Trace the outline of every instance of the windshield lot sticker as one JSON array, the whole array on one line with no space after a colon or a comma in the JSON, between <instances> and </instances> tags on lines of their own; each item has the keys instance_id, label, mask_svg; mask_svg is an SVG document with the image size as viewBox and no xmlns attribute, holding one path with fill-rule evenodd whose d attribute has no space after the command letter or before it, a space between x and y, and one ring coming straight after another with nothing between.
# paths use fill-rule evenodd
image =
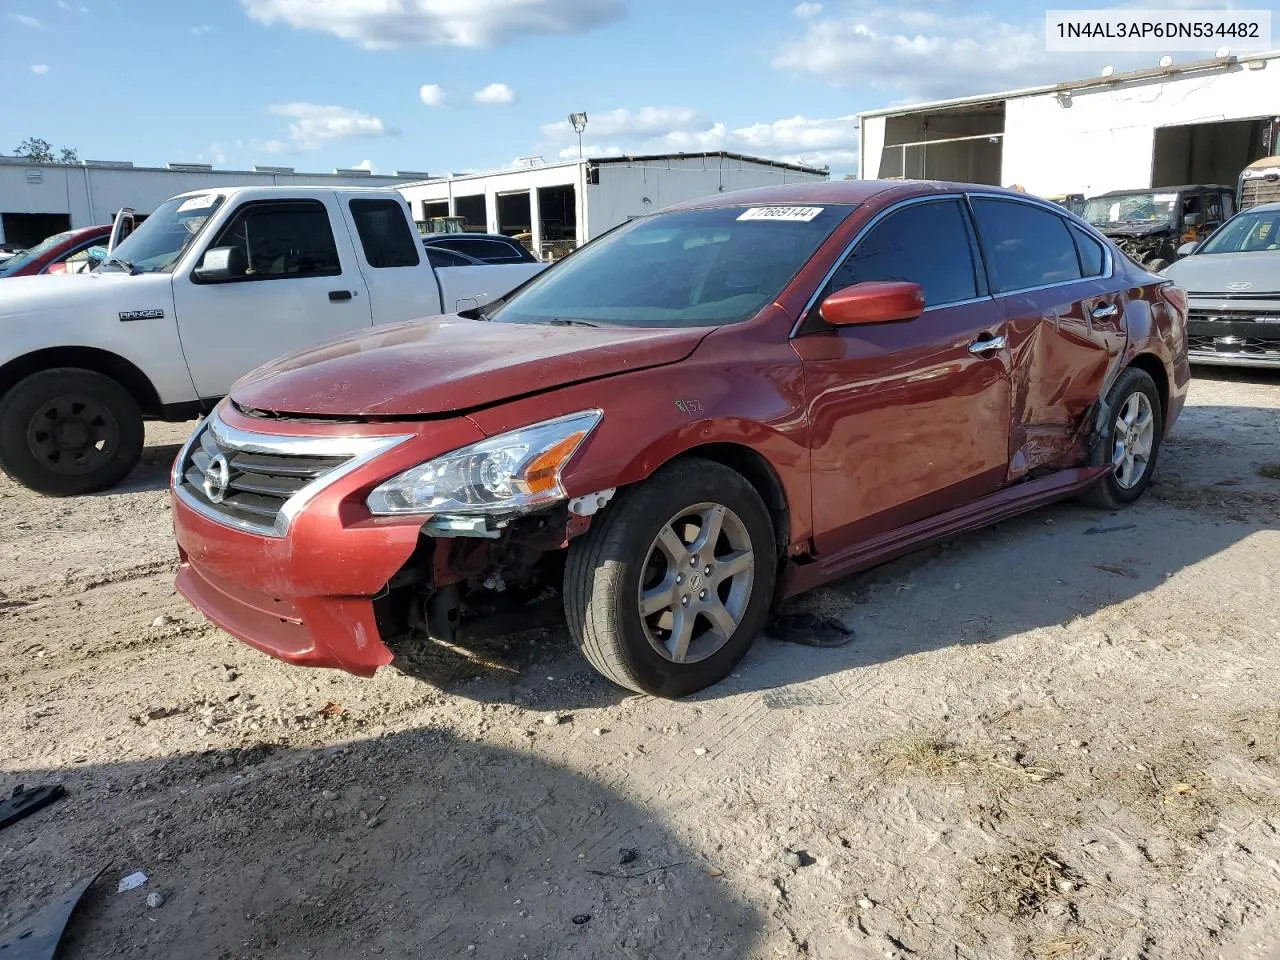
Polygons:
<instances>
[{"instance_id":1,"label":"windshield lot sticker","mask_svg":"<svg viewBox=\"0 0 1280 960\"><path fill-rule=\"evenodd\" d=\"M179 207L177 212L183 212L206 209L212 206L216 200L216 195L211 194L192 197L184 201Z\"/></svg>"},{"instance_id":2,"label":"windshield lot sticker","mask_svg":"<svg viewBox=\"0 0 1280 960\"><path fill-rule=\"evenodd\" d=\"M822 212L823 208L819 207L795 206L770 206L750 208L743 212L736 220L741 221L774 221L797 222L810 222Z\"/></svg>"},{"instance_id":3,"label":"windshield lot sticker","mask_svg":"<svg viewBox=\"0 0 1280 960\"><path fill-rule=\"evenodd\" d=\"M120 321L124 322L141 320L162 319L166 316L164 309L140 309L142 310L121 311L118 316Z\"/></svg>"}]
</instances>

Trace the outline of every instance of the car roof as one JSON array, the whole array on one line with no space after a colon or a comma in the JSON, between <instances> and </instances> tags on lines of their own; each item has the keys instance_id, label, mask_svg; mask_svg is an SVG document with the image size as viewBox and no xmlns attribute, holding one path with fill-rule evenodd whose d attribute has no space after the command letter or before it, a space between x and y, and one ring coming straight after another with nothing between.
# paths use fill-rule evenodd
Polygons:
<instances>
[{"instance_id":1,"label":"car roof","mask_svg":"<svg viewBox=\"0 0 1280 960\"><path fill-rule=\"evenodd\" d=\"M504 234L465 232L441 233L430 233L422 235L424 240L452 239L457 238L494 239L519 243L512 238Z\"/></svg>"},{"instance_id":2,"label":"car roof","mask_svg":"<svg viewBox=\"0 0 1280 960\"><path fill-rule=\"evenodd\" d=\"M1271 213L1280 212L1280 202L1268 202L1270 203L1258 204L1244 208L1236 213L1258 212Z\"/></svg>"},{"instance_id":3,"label":"car roof","mask_svg":"<svg viewBox=\"0 0 1280 960\"><path fill-rule=\"evenodd\" d=\"M1013 198L1045 202L1031 194L994 186L946 181L912 180L837 180L833 181L807 181L721 193L672 205L665 210L714 209L749 205L788 205L822 203L857 205L883 194L889 194L893 200L939 193L977 192L1006 195Z\"/></svg>"},{"instance_id":4,"label":"car roof","mask_svg":"<svg viewBox=\"0 0 1280 960\"><path fill-rule=\"evenodd\" d=\"M1095 199L1105 197L1158 192L1164 193L1175 192L1182 192L1203 189L1220 189L1234 192L1234 188L1221 184L1185 184L1154 187L1137 187L1110 191L1105 193L1095 195L1088 199Z\"/></svg>"}]
</instances>

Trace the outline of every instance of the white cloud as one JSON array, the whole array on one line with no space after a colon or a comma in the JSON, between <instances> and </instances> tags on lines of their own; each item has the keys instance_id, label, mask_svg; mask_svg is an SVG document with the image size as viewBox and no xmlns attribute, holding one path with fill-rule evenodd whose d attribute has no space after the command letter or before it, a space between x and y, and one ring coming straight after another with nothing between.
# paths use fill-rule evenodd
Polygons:
<instances>
[{"instance_id":1,"label":"white cloud","mask_svg":"<svg viewBox=\"0 0 1280 960\"><path fill-rule=\"evenodd\" d=\"M372 49L426 45L431 46L488 47L535 35L580 33L622 19L627 12L623 0L241 0L241 5L252 19L265 25L281 23L300 29L327 33Z\"/></svg>"},{"instance_id":2,"label":"white cloud","mask_svg":"<svg viewBox=\"0 0 1280 960\"><path fill-rule=\"evenodd\" d=\"M420 99L424 105L432 107L438 107L443 105L445 101L445 92L441 86L436 84L423 84L419 90L419 95Z\"/></svg>"},{"instance_id":3,"label":"white cloud","mask_svg":"<svg viewBox=\"0 0 1280 960\"><path fill-rule=\"evenodd\" d=\"M368 159L366 159L356 164L350 169L365 170L371 174L376 173L376 168L372 161Z\"/></svg>"},{"instance_id":4,"label":"white cloud","mask_svg":"<svg viewBox=\"0 0 1280 960\"><path fill-rule=\"evenodd\" d=\"M801 19L810 19L820 14L823 9L823 4L815 2L802 2L793 7L792 14Z\"/></svg>"},{"instance_id":5,"label":"white cloud","mask_svg":"<svg viewBox=\"0 0 1280 960\"><path fill-rule=\"evenodd\" d=\"M272 105L267 109L274 115L289 118L288 136L294 146L303 150L317 149L328 143L341 140L365 138L376 138L396 135L398 131L386 125L381 118L339 106L295 102ZM280 141L267 141L266 148L270 152L281 152L284 148ZM273 145L279 145L279 149L273 149Z\"/></svg>"},{"instance_id":6,"label":"white cloud","mask_svg":"<svg viewBox=\"0 0 1280 960\"><path fill-rule=\"evenodd\" d=\"M65 10L71 10L70 4L65 1L67 0L56 0L56 4L60 9Z\"/></svg>"},{"instance_id":7,"label":"white cloud","mask_svg":"<svg viewBox=\"0 0 1280 960\"><path fill-rule=\"evenodd\" d=\"M887 92L886 102L925 100L971 95L1096 75L1103 63L1112 63L1117 70L1156 65L1159 53L1081 57L1075 54L1046 54L1043 16L1009 22L941 0L922 7L856 7L848 14L809 17L802 33L782 39L772 60L776 67L816 77L836 86L865 86ZM1129 7L1220 6L1220 0L1130 0Z\"/></svg>"},{"instance_id":8,"label":"white cloud","mask_svg":"<svg viewBox=\"0 0 1280 960\"><path fill-rule=\"evenodd\" d=\"M203 24L191 27L189 30L190 34L195 35L201 35L206 34L212 31L213 27L208 24Z\"/></svg>"},{"instance_id":9,"label":"white cloud","mask_svg":"<svg viewBox=\"0 0 1280 960\"><path fill-rule=\"evenodd\" d=\"M854 115L813 119L802 115L733 128L723 122L710 119L693 108L669 106L614 110L589 114L587 131L592 135L591 145L583 148L584 156L606 156L727 150L791 162L849 170L856 168L858 137L857 121ZM574 132L566 120L541 125L542 138L557 145L559 158L576 159L578 155Z\"/></svg>"},{"instance_id":10,"label":"white cloud","mask_svg":"<svg viewBox=\"0 0 1280 960\"><path fill-rule=\"evenodd\" d=\"M515 92L508 84L495 82L488 85L474 93L472 98L476 103L487 104L509 104L514 102L516 98Z\"/></svg>"},{"instance_id":11,"label":"white cloud","mask_svg":"<svg viewBox=\"0 0 1280 960\"><path fill-rule=\"evenodd\" d=\"M210 150L212 162L220 165L226 163L226 156L221 144L214 142L211 146Z\"/></svg>"},{"instance_id":12,"label":"white cloud","mask_svg":"<svg viewBox=\"0 0 1280 960\"><path fill-rule=\"evenodd\" d=\"M39 75L43 75L49 73L49 66L46 64L35 64L30 67L31 73Z\"/></svg>"},{"instance_id":13,"label":"white cloud","mask_svg":"<svg viewBox=\"0 0 1280 960\"><path fill-rule=\"evenodd\" d=\"M42 25L41 21L34 17L28 15L15 13L8 13L5 17L27 28L40 28Z\"/></svg>"}]
</instances>

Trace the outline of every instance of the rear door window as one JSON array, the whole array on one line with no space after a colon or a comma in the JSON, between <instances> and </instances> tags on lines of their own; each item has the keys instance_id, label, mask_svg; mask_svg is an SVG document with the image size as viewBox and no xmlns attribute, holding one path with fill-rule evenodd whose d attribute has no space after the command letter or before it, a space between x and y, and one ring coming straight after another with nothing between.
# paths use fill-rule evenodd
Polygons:
<instances>
[{"instance_id":1,"label":"rear door window","mask_svg":"<svg viewBox=\"0 0 1280 960\"><path fill-rule=\"evenodd\" d=\"M1097 277L1103 274L1105 267L1105 258L1103 246L1095 239L1083 230L1071 224L1070 230L1077 247L1083 277Z\"/></svg>"},{"instance_id":2,"label":"rear door window","mask_svg":"<svg viewBox=\"0 0 1280 960\"><path fill-rule=\"evenodd\" d=\"M872 281L907 281L919 284L924 289L926 308L973 299L978 296L976 268L965 212L959 200L950 199L916 203L890 214L873 228L838 269L826 294L858 283Z\"/></svg>"},{"instance_id":3,"label":"rear door window","mask_svg":"<svg viewBox=\"0 0 1280 960\"><path fill-rule=\"evenodd\" d=\"M355 199L349 205L367 262L374 268L414 267L419 265L418 242L410 228L403 208L397 201L389 199Z\"/></svg>"},{"instance_id":4,"label":"rear door window","mask_svg":"<svg viewBox=\"0 0 1280 960\"><path fill-rule=\"evenodd\" d=\"M446 241L433 244L460 251L489 263L518 261L523 259L520 252L511 244L502 241L480 238L451 237Z\"/></svg>"},{"instance_id":5,"label":"rear door window","mask_svg":"<svg viewBox=\"0 0 1280 960\"><path fill-rule=\"evenodd\" d=\"M1077 280L1083 276L1075 242L1064 219L1048 210L1019 201L975 198L973 204L979 235L990 271L993 293L1004 293Z\"/></svg>"}]
</instances>

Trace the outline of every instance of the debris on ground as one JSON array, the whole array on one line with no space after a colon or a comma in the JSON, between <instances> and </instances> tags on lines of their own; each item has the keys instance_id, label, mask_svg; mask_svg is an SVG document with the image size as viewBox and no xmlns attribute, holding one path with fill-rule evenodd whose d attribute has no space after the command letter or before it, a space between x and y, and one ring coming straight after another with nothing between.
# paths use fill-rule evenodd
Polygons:
<instances>
[{"instance_id":1,"label":"debris on ground","mask_svg":"<svg viewBox=\"0 0 1280 960\"><path fill-rule=\"evenodd\" d=\"M148 878L146 874L140 871L128 875L122 878L118 883L117 892L120 893L126 892L140 887L146 883Z\"/></svg>"},{"instance_id":2,"label":"debris on ground","mask_svg":"<svg viewBox=\"0 0 1280 960\"><path fill-rule=\"evenodd\" d=\"M17 822L51 804L66 794L61 784L44 785L28 790L20 784L14 788L10 797L0 803L0 829Z\"/></svg>"}]
</instances>

